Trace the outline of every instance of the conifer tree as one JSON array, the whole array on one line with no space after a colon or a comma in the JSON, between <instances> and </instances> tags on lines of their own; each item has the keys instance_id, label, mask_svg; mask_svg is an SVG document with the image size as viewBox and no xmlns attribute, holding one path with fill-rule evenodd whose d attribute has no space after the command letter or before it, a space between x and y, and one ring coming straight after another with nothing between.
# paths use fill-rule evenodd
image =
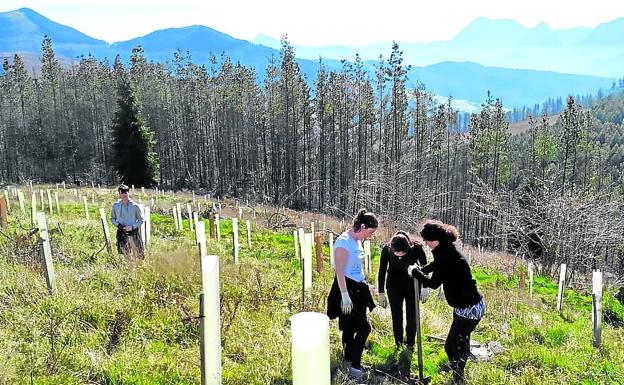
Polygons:
<instances>
[{"instance_id":1,"label":"conifer tree","mask_svg":"<svg viewBox=\"0 0 624 385\"><path fill-rule=\"evenodd\" d=\"M134 91L128 82L120 82L118 90L117 108L114 119L112 129L113 144L112 145L113 165L120 179L126 184L147 187L151 187L157 184L157 177L159 166L153 150L154 144L153 133L149 131L146 123L141 114L139 102Z\"/></svg>"}]
</instances>

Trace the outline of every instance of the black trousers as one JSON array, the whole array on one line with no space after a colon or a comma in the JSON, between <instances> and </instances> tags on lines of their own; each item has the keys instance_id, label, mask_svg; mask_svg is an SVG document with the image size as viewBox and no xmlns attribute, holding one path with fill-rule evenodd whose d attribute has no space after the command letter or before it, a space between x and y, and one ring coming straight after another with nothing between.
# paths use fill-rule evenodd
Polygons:
<instances>
[{"instance_id":1,"label":"black trousers","mask_svg":"<svg viewBox=\"0 0 624 385\"><path fill-rule=\"evenodd\" d=\"M453 321L448 334L445 344L445 350L448 356L450 369L453 371L453 379L456 384L464 384L464 371L470 351L470 336L478 324L480 320L474 320L459 316L453 313Z\"/></svg>"},{"instance_id":2,"label":"black trousers","mask_svg":"<svg viewBox=\"0 0 624 385\"><path fill-rule=\"evenodd\" d=\"M395 343L398 346L404 343L403 318L403 305L405 302L406 316L406 324L405 328L406 342L408 346L413 347L415 342L416 328L415 299L415 293L412 278L403 282L395 283L388 282L386 289L391 311L393 331Z\"/></svg>"},{"instance_id":3,"label":"black trousers","mask_svg":"<svg viewBox=\"0 0 624 385\"><path fill-rule=\"evenodd\" d=\"M128 232L124 231L122 227L118 227L116 235L117 245L117 249L119 254L129 255L134 252L139 259L143 259L144 257L143 245L139 231L139 229L134 229Z\"/></svg>"},{"instance_id":4,"label":"black trousers","mask_svg":"<svg viewBox=\"0 0 624 385\"><path fill-rule=\"evenodd\" d=\"M349 315L341 315L339 318L339 325L342 332L342 341L345 361L351 362L351 367L361 369L361 359L366 341L371 331L371 327L368 321L366 313L367 307L355 306Z\"/></svg>"}]
</instances>

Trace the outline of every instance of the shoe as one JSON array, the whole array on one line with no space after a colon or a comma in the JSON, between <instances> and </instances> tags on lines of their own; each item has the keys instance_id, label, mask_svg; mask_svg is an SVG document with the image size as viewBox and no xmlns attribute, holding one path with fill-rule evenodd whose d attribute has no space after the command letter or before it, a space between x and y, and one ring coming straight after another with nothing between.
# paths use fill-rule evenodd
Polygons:
<instances>
[{"instance_id":1,"label":"shoe","mask_svg":"<svg viewBox=\"0 0 624 385\"><path fill-rule=\"evenodd\" d=\"M348 374L349 377L358 382L362 380L364 375L363 371L360 369L349 367Z\"/></svg>"}]
</instances>

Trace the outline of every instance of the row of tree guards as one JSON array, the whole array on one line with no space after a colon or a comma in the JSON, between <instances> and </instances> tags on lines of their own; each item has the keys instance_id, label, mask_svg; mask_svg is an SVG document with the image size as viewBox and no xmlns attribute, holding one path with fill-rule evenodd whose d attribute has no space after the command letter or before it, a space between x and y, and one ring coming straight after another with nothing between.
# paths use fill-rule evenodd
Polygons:
<instances>
[{"instance_id":1,"label":"row of tree guards","mask_svg":"<svg viewBox=\"0 0 624 385\"><path fill-rule=\"evenodd\" d=\"M189 215L189 227L194 231L201 263L202 283L202 292L199 297L200 319L200 352L202 375L202 384L221 384L220 312L219 257L207 254L205 222L199 219L197 211L191 211L191 205L187 203L186 210ZM301 312L291 316L293 385L330 384L330 371L329 320L325 314L310 312ZM312 285L312 266L313 244L316 250L317 271L322 271L323 265L322 247L324 242L324 234L328 234L330 264L334 267L333 247L334 234L330 231L315 232L312 222L311 233L306 233L302 227L293 232L294 255L300 259L302 271L302 303L304 304ZM45 278L50 294L56 294L56 281L44 207L43 190L40 190L41 211L37 211L36 193L32 190L31 211L39 231L39 247ZM602 296L602 272L596 269L593 273L592 294L593 345L598 348L601 344ZM19 199L21 213L26 213L22 192L16 189L5 191L0 197L0 226L6 227L10 205L9 194ZM150 207L140 204L145 220L141 230L141 236L146 247L150 244L151 224ZM557 297L557 312L562 310L566 273L566 264L561 264ZM100 208L99 213L108 252L112 254L112 242L105 210ZM209 220L211 238L221 239L220 228L220 215L216 212ZM233 236L233 261L238 262L238 218L232 218ZM365 252L363 262L366 271L371 274L371 250L370 241L365 241L362 245ZM173 208L174 222L177 230L182 230L182 207L178 202ZM533 297L534 263L528 262L529 297ZM251 223L246 220L248 246L251 247ZM86 218L88 219L88 205L86 196L82 196ZM51 192L46 190L48 207L52 213ZM57 193L55 191L56 209L60 212ZM524 288L524 277L521 275L520 286ZM221 209L220 205L212 207L215 212ZM239 217L242 217L242 209L239 209ZM74 189L74 195L78 198L78 193Z\"/></svg>"}]
</instances>

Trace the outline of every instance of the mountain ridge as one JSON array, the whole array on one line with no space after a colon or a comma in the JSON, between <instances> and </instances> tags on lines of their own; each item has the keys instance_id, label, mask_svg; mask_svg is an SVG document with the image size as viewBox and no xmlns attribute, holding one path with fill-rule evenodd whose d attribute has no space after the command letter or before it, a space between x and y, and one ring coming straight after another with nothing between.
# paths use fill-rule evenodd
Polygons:
<instances>
[{"instance_id":1,"label":"mountain ridge","mask_svg":"<svg viewBox=\"0 0 624 385\"><path fill-rule=\"evenodd\" d=\"M70 62L91 54L100 60L106 57L111 61L118 54L127 63L133 50L138 44L143 48L147 59L159 62L171 62L176 51L189 52L195 65L209 64L212 54L218 58L225 51L231 60L255 68L260 82L271 58L279 59L279 50L274 47L269 47L233 37L206 26L196 25L178 28L164 28L130 40L110 43L91 38L77 30L52 21L29 9L0 13L0 37L13 37L12 46L0 39L0 52L9 57L18 52L30 55L40 55L41 45L25 44L21 47L16 47L26 39L43 38L43 32L49 32L55 52L63 62ZM542 102L548 97L595 92L599 88L609 87L614 78L560 73L556 71L524 70L511 69L504 66L486 66L473 59L440 61L430 65L413 66L409 73L408 89L420 82L424 83L429 91L442 96L451 96L479 105L485 97L487 91L491 91L511 106L531 105ZM311 84L318 69L319 55L310 60L302 57L294 45L295 53L301 70ZM379 42L374 48L378 50L375 60L365 60L365 67L371 77L379 60L379 53L390 53L391 46L381 46ZM328 71L340 71L344 66L338 59L322 59ZM1 21L12 17L21 20L10 25ZM275 45L278 41L263 34L267 44ZM409 55L411 47L401 46L405 56ZM518 54L510 53L509 60L523 58ZM355 60L355 50L351 50L349 60ZM340 52L341 46L330 46L335 52ZM76 43L72 44L71 34L76 35ZM576 31L577 37L585 30ZM551 30L545 25L538 28ZM519 30L518 24L512 27ZM486 23L485 19L479 22Z\"/></svg>"}]
</instances>

